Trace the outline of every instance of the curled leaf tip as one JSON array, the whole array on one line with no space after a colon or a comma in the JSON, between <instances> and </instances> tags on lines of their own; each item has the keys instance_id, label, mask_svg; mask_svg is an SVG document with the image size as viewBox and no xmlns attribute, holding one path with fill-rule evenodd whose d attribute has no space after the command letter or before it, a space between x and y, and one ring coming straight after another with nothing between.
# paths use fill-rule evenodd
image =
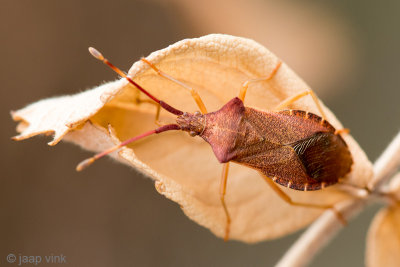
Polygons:
<instances>
[{"instance_id":1,"label":"curled leaf tip","mask_svg":"<svg viewBox=\"0 0 400 267\"><path fill-rule=\"evenodd\" d=\"M97 59L102 60L104 60L104 58L102 54L96 49L92 47L89 47L88 49L91 55Z\"/></svg>"}]
</instances>

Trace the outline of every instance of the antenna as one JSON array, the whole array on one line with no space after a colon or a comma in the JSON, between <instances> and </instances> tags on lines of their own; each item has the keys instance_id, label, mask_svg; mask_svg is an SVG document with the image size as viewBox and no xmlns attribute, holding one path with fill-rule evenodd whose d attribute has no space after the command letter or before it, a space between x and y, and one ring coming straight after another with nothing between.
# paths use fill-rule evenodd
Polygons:
<instances>
[{"instance_id":1,"label":"antenna","mask_svg":"<svg viewBox=\"0 0 400 267\"><path fill-rule=\"evenodd\" d=\"M117 145L111 148L97 154L79 163L76 168L77 171L80 171L84 169L90 165L97 160L103 157L128 144L153 134L158 134L162 132L173 130L181 130L180 126L176 124L169 124L160 127L156 129L146 132L140 135L136 136L124 141Z\"/></svg>"},{"instance_id":2,"label":"antenna","mask_svg":"<svg viewBox=\"0 0 400 267\"><path fill-rule=\"evenodd\" d=\"M122 77L126 79L133 85L138 89L145 94L154 101L167 111L173 114L178 116L183 114L183 112L179 110L174 108L165 102L158 99L143 88L138 84L135 82L122 71L117 67L115 66L102 55L99 51L92 47L89 47L88 49L92 56L101 61L112 69Z\"/></svg>"}]
</instances>

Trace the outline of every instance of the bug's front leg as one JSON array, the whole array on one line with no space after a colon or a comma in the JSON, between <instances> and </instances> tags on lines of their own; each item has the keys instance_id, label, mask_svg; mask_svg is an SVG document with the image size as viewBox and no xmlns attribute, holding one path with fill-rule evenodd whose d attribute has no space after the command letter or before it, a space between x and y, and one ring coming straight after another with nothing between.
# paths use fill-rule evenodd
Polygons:
<instances>
[{"instance_id":1,"label":"bug's front leg","mask_svg":"<svg viewBox=\"0 0 400 267\"><path fill-rule=\"evenodd\" d=\"M161 126L165 124L166 123L163 123L159 120L161 107L160 105L151 100L142 100L140 97L140 91L137 91L137 95L136 95L134 100L135 104L125 103L116 103L110 102L112 103L107 103L107 107L110 107L122 109L132 111L137 111L137 107L135 107L135 105L139 105L143 103L147 103L155 106L156 107L155 122L156 125Z\"/></svg>"},{"instance_id":2,"label":"bug's front leg","mask_svg":"<svg viewBox=\"0 0 400 267\"><path fill-rule=\"evenodd\" d=\"M144 58L140 59L145 63L149 65L153 70L157 72L157 74L179 85L188 90L191 94L202 114L206 114L207 110L198 92L186 84L178 80L166 73L157 68L153 63Z\"/></svg>"},{"instance_id":3,"label":"bug's front leg","mask_svg":"<svg viewBox=\"0 0 400 267\"><path fill-rule=\"evenodd\" d=\"M229 237L230 228L231 218L225 202L225 198L226 192L227 182L229 167L229 162L223 164L223 168L221 177L220 192L220 197L221 203L225 213L226 217L226 225L225 232L224 241L228 241Z\"/></svg>"},{"instance_id":4,"label":"bug's front leg","mask_svg":"<svg viewBox=\"0 0 400 267\"><path fill-rule=\"evenodd\" d=\"M242 100L243 103L247 92L248 87L250 83L262 81L267 81L273 78L277 72L280 67L282 63L280 60L279 60L275 67L268 76L259 78L253 79L248 80L243 83L240 91L239 94L238 98Z\"/></svg>"},{"instance_id":5,"label":"bug's front leg","mask_svg":"<svg viewBox=\"0 0 400 267\"><path fill-rule=\"evenodd\" d=\"M156 107L155 124L159 126L161 126L165 123L163 123L159 120L160 114L161 106L153 101L149 100L142 100L140 97L140 91L136 90L135 102L138 106L139 105L142 103L147 103L155 105Z\"/></svg>"}]
</instances>

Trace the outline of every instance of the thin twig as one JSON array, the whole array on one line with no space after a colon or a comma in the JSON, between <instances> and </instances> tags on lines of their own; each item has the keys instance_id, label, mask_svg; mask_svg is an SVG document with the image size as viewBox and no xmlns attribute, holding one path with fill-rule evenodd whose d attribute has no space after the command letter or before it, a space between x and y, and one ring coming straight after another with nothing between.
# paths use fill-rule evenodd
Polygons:
<instances>
[{"instance_id":1,"label":"thin twig","mask_svg":"<svg viewBox=\"0 0 400 267\"><path fill-rule=\"evenodd\" d=\"M332 213L332 212L328 210L321 215L302 235L292 246L286 253L281 260L277 263L276 267L295 267L306 266L322 248L326 246L329 242L338 232L342 228L340 223ZM371 187L374 191L379 189L391 176L400 167L400 132L382 154L374 165L374 177L370 183ZM371 197L366 199L352 199L338 204L337 207L344 217L348 220L357 215L372 199L372 193Z\"/></svg>"},{"instance_id":2,"label":"thin twig","mask_svg":"<svg viewBox=\"0 0 400 267\"><path fill-rule=\"evenodd\" d=\"M285 254L277 264L276 267L299 267L308 265L309 263L321 248L325 247L343 226L336 218L331 211L326 211L312 224L292 246ZM357 215L367 203L367 199L353 199L340 203L336 207L347 220Z\"/></svg>"},{"instance_id":3,"label":"thin twig","mask_svg":"<svg viewBox=\"0 0 400 267\"><path fill-rule=\"evenodd\" d=\"M381 155L375 163L374 166L374 172L375 174L373 178L370 182L368 186L371 191L377 188L382 186L398 169L400 165L400 131L387 148Z\"/></svg>"}]
</instances>

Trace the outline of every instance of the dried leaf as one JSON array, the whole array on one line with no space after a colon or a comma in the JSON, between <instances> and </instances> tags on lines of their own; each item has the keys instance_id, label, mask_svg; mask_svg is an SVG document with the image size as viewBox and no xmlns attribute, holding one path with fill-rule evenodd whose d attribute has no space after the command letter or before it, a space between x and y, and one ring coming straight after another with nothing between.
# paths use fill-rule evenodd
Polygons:
<instances>
[{"instance_id":1,"label":"dried leaf","mask_svg":"<svg viewBox=\"0 0 400 267\"><path fill-rule=\"evenodd\" d=\"M396 199L400 199L400 172L396 174L391 178L388 186L390 194Z\"/></svg>"},{"instance_id":2,"label":"dried leaf","mask_svg":"<svg viewBox=\"0 0 400 267\"><path fill-rule=\"evenodd\" d=\"M22 120L18 129L21 133L16 139L20 140L41 133L55 132L55 139L51 144L57 143L62 137L87 149L99 152L118 140L123 140L155 128L154 122L156 106L152 104L143 102L137 104L138 91L122 79L74 96L45 100L31 105L12 114L15 120ZM120 157L113 155L117 160L136 167L155 180L157 190L168 198L179 203L186 215L198 223L208 228L219 237L224 236L225 216L219 200L219 186L222 167L217 161L209 145L198 137L193 138L182 132L167 132L159 135L149 137L120 150ZM252 40L225 35L214 34L199 38L184 40L151 54L147 59L157 65L160 69L194 88L198 91L209 111L217 110L225 103L237 95L243 82L249 79L267 76L275 67L279 59L262 46ZM236 164L231 164L228 183L226 201L232 217L231 238L251 242L278 237L297 230L312 222L323 211L316 209L288 206L271 190L256 171ZM245 105L269 110L286 98L309 88L284 63L271 81L251 84L246 96ZM181 110L193 112L198 109L189 93L181 87L159 76L142 61L135 63L129 71L129 76L160 99ZM364 153L349 134L343 137L349 146L354 159L351 173L346 177L346 182L364 187L372 176L371 165ZM314 192L302 192L283 188L295 201L318 203L335 203L350 197L334 187ZM319 114L311 98L307 97L297 102L293 107ZM338 129L343 127L330 111L324 107L329 121ZM163 110L160 119L165 122L173 122L175 118ZM114 133L106 131L109 124L115 129ZM140 94L140 99L146 99L145 95Z\"/></svg>"},{"instance_id":3,"label":"dried leaf","mask_svg":"<svg viewBox=\"0 0 400 267\"><path fill-rule=\"evenodd\" d=\"M400 231L399 227L400 223L400 203L391 203L388 207L382 209L374 218L368 231L366 251L366 260L367 266L371 267L386 266L384 267L398 266L400 261ZM391 179L389 186L389 195L393 196L395 199L399 199L400 195L400 173Z\"/></svg>"},{"instance_id":4,"label":"dried leaf","mask_svg":"<svg viewBox=\"0 0 400 267\"><path fill-rule=\"evenodd\" d=\"M372 267L379 266L392 267L399 266L400 258L400 232L399 228L400 220L400 206L396 205L381 210L375 217L370 227L367 238L366 259L367 266Z\"/></svg>"}]
</instances>

